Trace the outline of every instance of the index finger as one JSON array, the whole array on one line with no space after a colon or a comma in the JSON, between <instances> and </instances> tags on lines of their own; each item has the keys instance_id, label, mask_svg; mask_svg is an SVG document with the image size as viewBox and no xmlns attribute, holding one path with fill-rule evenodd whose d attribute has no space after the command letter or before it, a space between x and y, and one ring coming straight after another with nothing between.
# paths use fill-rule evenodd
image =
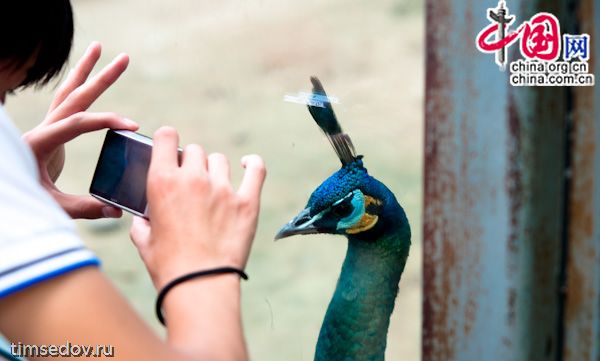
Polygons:
<instances>
[{"instance_id":1,"label":"index finger","mask_svg":"<svg viewBox=\"0 0 600 361\"><path fill-rule=\"evenodd\" d=\"M69 73L67 77L57 91L54 99L51 104L48 112L51 112L63 102L68 96L72 92L86 81L93 68L97 62L101 54L101 45L97 42L92 42L88 47L83 55L72 70Z\"/></svg>"},{"instance_id":2,"label":"index finger","mask_svg":"<svg viewBox=\"0 0 600 361\"><path fill-rule=\"evenodd\" d=\"M178 168L178 145L179 139L177 131L171 127L160 127L154 134L153 146L149 172L160 172L166 169Z\"/></svg>"},{"instance_id":3,"label":"index finger","mask_svg":"<svg viewBox=\"0 0 600 361\"><path fill-rule=\"evenodd\" d=\"M242 166L246 169L240 186L237 193L241 197L250 201L257 201L259 200L266 173L266 167L261 157L257 155L247 155L242 158Z\"/></svg>"},{"instance_id":4,"label":"index finger","mask_svg":"<svg viewBox=\"0 0 600 361\"><path fill-rule=\"evenodd\" d=\"M99 73L70 93L67 97L47 118L49 122L53 122L57 120L65 118L77 112L84 111L105 91L115 82L126 69L130 60L126 54L121 54L115 58L112 62L103 68Z\"/></svg>"}]
</instances>

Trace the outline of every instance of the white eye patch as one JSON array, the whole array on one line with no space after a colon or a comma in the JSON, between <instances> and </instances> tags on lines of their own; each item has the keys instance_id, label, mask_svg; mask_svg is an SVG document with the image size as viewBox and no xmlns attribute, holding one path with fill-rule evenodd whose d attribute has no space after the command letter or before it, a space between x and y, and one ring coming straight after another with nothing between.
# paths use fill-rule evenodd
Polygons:
<instances>
[{"instance_id":1,"label":"white eye patch","mask_svg":"<svg viewBox=\"0 0 600 361\"><path fill-rule=\"evenodd\" d=\"M364 197L363 193L359 190L355 190L347 196L340 200L336 202L333 206L334 206L344 201L349 197L352 197L351 202L353 209L352 213L339 221L336 227L337 230L346 229L351 227L355 224L360 221L365 212L365 208Z\"/></svg>"}]
</instances>

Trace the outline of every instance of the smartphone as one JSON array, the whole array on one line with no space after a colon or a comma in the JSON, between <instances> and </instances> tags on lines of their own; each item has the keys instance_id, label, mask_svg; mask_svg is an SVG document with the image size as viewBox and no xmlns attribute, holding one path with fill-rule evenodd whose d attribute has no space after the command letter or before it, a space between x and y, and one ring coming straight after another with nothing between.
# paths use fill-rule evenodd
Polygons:
<instances>
[{"instance_id":1,"label":"smartphone","mask_svg":"<svg viewBox=\"0 0 600 361\"><path fill-rule=\"evenodd\" d=\"M92 196L106 203L122 209L131 213L148 219L148 210L146 194L147 175L150 163L153 143L151 138L134 132L123 130L109 130L106 135L94 174L89 191Z\"/></svg>"}]
</instances>

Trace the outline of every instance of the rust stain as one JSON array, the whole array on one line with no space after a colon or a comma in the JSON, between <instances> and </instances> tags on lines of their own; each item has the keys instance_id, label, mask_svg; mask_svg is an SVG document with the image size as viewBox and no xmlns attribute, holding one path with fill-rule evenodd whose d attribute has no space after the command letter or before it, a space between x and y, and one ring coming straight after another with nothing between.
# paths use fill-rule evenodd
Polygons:
<instances>
[{"instance_id":1,"label":"rust stain","mask_svg":"<svg viewBox=\"0 0 600 361\"><path fill-rule=\"evenodd\" d=\"M597 340L593 332L595 324L598 320L597 306L599 301L598 278L599 267L598 246L594 244L594 226L594 210L598 205L593 203L594 186L598 186L598 179L595 179L595 162L600 153L598 149L599 140L594 137L597 133L598 105L594 103L594 88L586 88L573 89L574 97L574 148L572 162L572 174L569 222L569 245L567 267L567 289L565 311L565 326L567 338L564 351L565 360L592 360ZM581 32L593 31L592 6L591 1L581 1L581 13L590 19L581 22ZM590 72L595 73L595 58L592 54L590 58Z\"/></svg>"},{"instance_id":2,"label":"rust stain","mask_svg":"<svg viewBox=\"0 0 600 361\"><path fill-rule=\"evenodd\" d=\"M476 298L477 300L476 294L471 292L468 299L465 309L465 316L464 323L463 327L465 336L467 336L471 333L472 327L476 317L477 307Z\"/></svg>"},{"instance_id":3,"label":"rust stain","mask_svg":"<svg viewBox=\"0 0 600 361\"><path fill-rule=\"evenodd\" d=\"M520 121L513 94L511 92L508 104L508 129L510 135L508 148L510 152L508 156L509 162L509 168L506 183L510 201L510 232L508 242L508 252L516 256L519 250L519 236L518 231L520 227L520 211L522 207L523 184L521 176L519 155L521 151L521 136ZM509 271L515 271L516 263L508 265ZM509 260L517 258L515 257L509 257Z\"/></svg>"},{"instance_id":4,"label":"rust stain","mask_svg":"<svg viewBox=\"0 0 600 361\"><path fill-rule=\"evenodd\" d=\"M562 154L565 142L562 123L566 117L566 98L564 89L520 88L509 88L507 109L508 149L508 166L505 185L509 201L509 233L506 245L508 253L505 266L508 278L514 286L508 290L507 298L503 302L508 308L505 315L506 325L516 332L515 340L524 337L528 338L527 342L519 342L516 350L523 353L522 357L537 359L556 352L558 329L558 302L557 294L561 247L562 203L564 184ZM536 4L522 5L530 9L537 9Z\"/></svg>"},{"instance_id":5,"label":"rust stain","mask_svg":"<svg viewBox=\"0 0 600 361\"><path fill-rule=\"evenodd\" d=\"M478 306L479 287L481 264L480 258L481 254L480 241L482 236L479 224L474 219L478 218L473 215L473 210L483 195L480 188L481 184L472 183L468 165L477 163L477 158L481 155L471 151L474 147L470 143L477 138L477 130L471 126L472 119L469 118L469 114L464 114L460 125L461 147L459 177L461 185L459 187L456 213L462 214L464 218L460 220L460 230L455 237L462 234L458 239L454 239L458 253L462 256L458 263L445 271L455 273L454 286L463 289L468 288L464 305L453 304L456 310L461 310L463 314L461 321L463 333L462 337L470 337L476 318ZM471 75L467 79L467 87L473 88ZM448 242L453 241L449 238Z\"/></svg>"},{"instance_id":6,"label":"rust stain","mask_svg":"<svg viewBox=\"0 0 600 361\"><path fill-rule=\"evenodd\" d=\"M593 332L599 320L598 307L600 294L599 285L600 264L598 240L594 238L595 227L599 227L598 220L593 218L598 209L600 200L593 200L594 189L600 185L596 175L600 170L595 168L598 157L600 157L598 133L599 105L595 103L595 92L599 91L594 87L579 87L572 90L575 111L573 115L574 129L570 198L569 231L569 244L567 266L565 317L565 333L566 339L563 357L565 361L583 360L591 361L593 356L598 350L598 334ZM578 2L577 13L579 32L593 34L592 38L599 35L596 31L599 19L594 19L594 0L583 0ZM590 73L597 74L597 58L600 54L595 48L589 59Z\"/></svg>"},{"instance_id":7,"label":"rust stain","mask_svg":"<svg viewBox=\"0 0 600 361\"><path fill-rule=\"evenodd\" d=\"M469 183L470 175L469 163L480 155L470 152L469 142L476 138L476 129L469 126L474 114L465 113L468 108L467 104L454 104L453 92L456 87L467 90L466 102L479 96L473 81L474 74L469 73L457 83L447 57L449 51L456 51L452 42L453 29L460 29L466 38L472 38L475 32L471 0L464 7L467 11L457 27L450 3L428 0L426 4L427 11L426 64L425 143L423 235L424 239L423 280L424 285L423 316L423 337L422 348L423 360L456 360L458 339L472 333L476 319L480 260L479 240L482 232L476 228L477 224L468 220L480 196L481 190ZM458 109L464 109L460 124L456 124L453 116ZM467 297L461 299L461 291L468 287ZM465 51L475 52L470 45L464 45ZM457 134L461 139L460 144L455 144ZM472 57L465 56L463 60L470 62ZM469 63L462 65L470 69Z\"/></svg>"},{"instance_id":8,"label":"rust stain","mask_svg":"<svg viewBox=\"0 0 600 361\"><path fill-rule=\"evenodd\" d=\"M509 290L508 305L507 322L509 326L514 327L515 327L516 323L516 310L517 296L517 292L515 288L510 288Z\"/></svg>"},{"instance_id":9,"label":"rust stain","mask_svg":"<svg viewBox=\"0 0 600 361\"><path fill-rule=\"evenodd\" d=\"M456 193L456 180L453 174L448 168L449 144L443 140L452 138L452 128L449 123L448 115L452 108L449 91L452 81L448 67L439 50L448 45L449 25L445 20L450 18L451 11L449 2L440 2L433 0L427 0L426 5L426 22L427 26L426 49L425 155L424 186L424 210L423 235L424 239L423 278L425 296L423 300L423 325L422 360L427 361L452 359L454 354L453 341L455 335L446 301L448 296L452 294L452 282L448 273L439 270L447 270L452 268L456 260L455 250L447 240L451 234L450 225L444 218L444 204L449 204Z\"/></svg>"},{"instance_id":10,"label":"rust stain","mask_svg":"<svg viewBox=\"0 0 600 361\"><path fill-rule=\"evenodd\" d=\"M577 352L581 360L591 360L590 356L590 346L592 346L592 334L589 325L582 324L578 317L583 313L593 320L593 315L586 308L586 289L588 287L585 275L585 271L580 270L576 265L571 265L568 269L568 284L570 285L568 291L568 305L566 315L567 324L571 327L577 327L577 337L578 341Z\"/></svg>"}]
</instances>

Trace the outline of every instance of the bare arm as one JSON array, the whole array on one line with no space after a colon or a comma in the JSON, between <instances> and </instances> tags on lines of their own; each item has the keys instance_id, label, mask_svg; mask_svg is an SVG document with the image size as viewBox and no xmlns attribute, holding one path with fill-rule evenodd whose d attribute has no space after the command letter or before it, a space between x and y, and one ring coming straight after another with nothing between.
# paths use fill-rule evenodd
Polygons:
<instances>
[{"instance_id":1,"label":"bare arm","mask_svg":"<svg viewBox=\"0 0 600 361\"><path fill-rule=\"evenodd\" d=\"M96 267L87 267L35 286L0 301L0 327L10 341L33 345L51 344L62 345L67 342L80 345L110 345L114 347L116 360L242 360L247 359L243 345L238 343L242 339L239 315L239 281L233 277L225 277L182 285L174 289L168 304L170 318L168 342L161 340L139 317L101 272Z\"/></svg>"},{"instance_id":2,"label":"bare arm","mask_svg":"<svg viewBox=\"0 0 600 361\"><path fill-rule=\"evenodd\" d=\"M0 328L7 338L13 342L33 345L52 344L61 345L67 342L83 345L112 345L115 349L115 358L119 360L164 360L168 359L181 360L192 359L173 355L176 350L163 342L149 329L99 270L94 267L86 267L32 287L0 300Z\"/></svg>"}]
</instances>

